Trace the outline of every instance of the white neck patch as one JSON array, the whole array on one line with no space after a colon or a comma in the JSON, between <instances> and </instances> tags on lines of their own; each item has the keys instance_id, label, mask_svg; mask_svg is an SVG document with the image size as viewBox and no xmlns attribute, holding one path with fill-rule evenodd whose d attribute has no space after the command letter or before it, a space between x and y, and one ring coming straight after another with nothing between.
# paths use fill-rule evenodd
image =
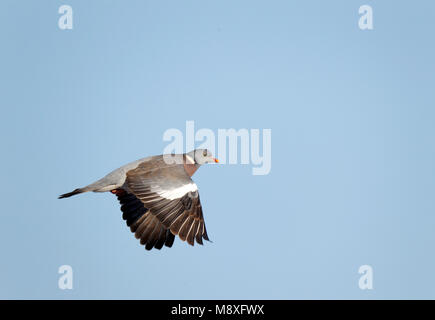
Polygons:
<instances>
[{"instance_id":1,"label":"white neck patch","mask_svg":"<svg viewBox=\"0 0 435 320\"><path fill-rule=\"evenodd\" d=\"M190 156L186 154L185 157L186 155L186 160L187 164L195 164L194 158L193 160L191 156L190 158Z\"/></svg>"}]
</instances>

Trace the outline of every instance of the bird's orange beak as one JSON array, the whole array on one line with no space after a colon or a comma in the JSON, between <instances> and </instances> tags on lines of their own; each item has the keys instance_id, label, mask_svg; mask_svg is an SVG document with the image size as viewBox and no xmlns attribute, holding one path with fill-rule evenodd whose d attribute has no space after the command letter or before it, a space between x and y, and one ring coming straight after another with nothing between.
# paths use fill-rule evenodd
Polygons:
<instances>
[{"instance_id":1,"label":"bird's orange beak","mask_svg":"<svg viewBox=\"0 0 435 320\"><path fill-rule=\"evenodd\" d=\"M216 158L214 158L215 163L219 163L219 160Z\"/></svg>"}]
</instances>

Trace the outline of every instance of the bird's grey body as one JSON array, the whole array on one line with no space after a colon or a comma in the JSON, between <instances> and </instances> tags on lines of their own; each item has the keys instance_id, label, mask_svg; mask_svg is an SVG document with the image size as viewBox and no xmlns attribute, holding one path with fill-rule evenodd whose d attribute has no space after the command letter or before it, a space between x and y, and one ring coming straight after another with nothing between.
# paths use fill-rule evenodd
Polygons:
<instances>
[{"instance_id":1,"label":"bird's grey body","mask_svg":"<svg viewBox=\"0 0 435 320\"><path fill-rule=\"evenodd\" d=\"M163 245L172 246L175 234L192 245L196 242L202 245L202 239L208 240L202 213L197 186L190 177L202 164L214 161L219 162L206 150L200 149L181 155L160 155L140 159L127 164L113 171L94 183L62 195L58 198L64 198L86 192L111 192L116 195L121 204L121 209L124 213L123 217L127 224L148 250L154 248L160 249Z\"/></svg>"},{"instance_id":2,"label":"bird's grey body","mask_svg":"<svg viewBox=\"0 0 435 320\"><path fill-rule=\"evenodd\" d=\"M99 192L105 192L120 188L124 185L126 179L126 175L128 171L135 169L140 164L163 156L155 156L153 157L148 157L137 160L120 167L114 170L102 178L95 182L81 189L88 191Z\"/></svg>"}]
</instances>

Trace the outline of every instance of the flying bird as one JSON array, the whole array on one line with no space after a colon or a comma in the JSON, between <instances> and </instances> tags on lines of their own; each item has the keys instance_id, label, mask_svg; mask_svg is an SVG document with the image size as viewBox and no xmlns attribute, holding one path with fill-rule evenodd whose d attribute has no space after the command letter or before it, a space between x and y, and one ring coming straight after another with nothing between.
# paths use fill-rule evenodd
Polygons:
<instances>
[{"instance_id":1,"label":"flying bird","mask_svg":"<svg viewBox=\"0 0 435 320\"><path fill-rule=\"evenodd\" d=\"M59 196L60 199L90 191L97 192L110 192L116 195L121 205L124 220L141 244L148 250L155 248L160 250L163 246L172 247L176 234L182 240L193 246L195 242L202 245L204 240L210 241L206 229L197 185L193 181L191 177L202 164L218 162L207 149L197 149L185 154L173 155L160 155L143 158L125 165L113 171L101 179L87 186Z\"/></svg>"}]
</instances>

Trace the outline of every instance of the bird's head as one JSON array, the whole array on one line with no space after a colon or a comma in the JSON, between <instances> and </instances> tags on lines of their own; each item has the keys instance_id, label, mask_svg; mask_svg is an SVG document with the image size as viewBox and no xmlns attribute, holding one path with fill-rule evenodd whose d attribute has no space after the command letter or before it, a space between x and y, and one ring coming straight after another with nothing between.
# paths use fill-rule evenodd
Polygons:
<instances>
[{"instance_id":1,"label":"bird's head","mask_svg":"<svg viewBox=\"0 0 435 320\"><path fill-rule=\"evenodd\" d=\"M211 163L218 163L219 161L215 158L213 157L211 152L209 150L205 149L196 149L186 154L190 157L190 158L194 160L195 164L202 165L202 164Z\"/></svg>"}]
</instances>

